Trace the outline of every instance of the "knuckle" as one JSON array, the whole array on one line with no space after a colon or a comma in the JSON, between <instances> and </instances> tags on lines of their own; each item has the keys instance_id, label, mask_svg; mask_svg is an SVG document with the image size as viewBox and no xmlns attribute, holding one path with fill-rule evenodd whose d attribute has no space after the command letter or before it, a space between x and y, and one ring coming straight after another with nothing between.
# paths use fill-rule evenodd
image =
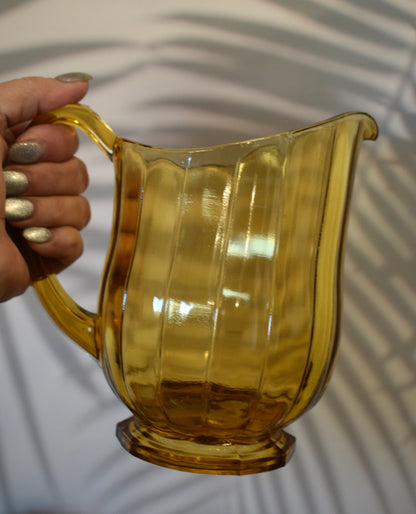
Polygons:
<instances>
[{"instance_id":1,"label":"knuckle","mask_svg":"<svg viewBox=\"0 0 416 514\"><path fill-rule=\"evenodd\" d=\"M70 126L65 126L66 129L70 130L70 137L72 138L72 142L74 154L78 149L79 147L79 139L78 134L75 128Z\"/></svg>"},{"instance_id":2,"label":"knuckle","mask_svg":"<svg viewBox=\"0 0 416 514\"><path fill-rule=\"evenodd\" d=\"M89 222L91 218L91 211L89 202L85 197L81 196L79 197L80 205L80 212L81 224L81 228L84 228Z\"/></svg>"},{"instance_id":3,"label":"knuckle","mask_svg":"<svg viewBox=\"0 0 416 514\"><path fill-rule=\"evenodd\" d=\"M83 242L80 234L76 231L77 232L72 233L72 237L68 237L67 242L66 253L66 257L72 262L79 258L83 252Z\"/></svg>"},{"instance_id":4,"label":"knuckle","mask_svg":"<svg viewBox=\"0 0 416 514\"><path fill-rule=\"evenodd\" d=\"M83 161L75 157L76 165L77 166L78 178L77 178L79 186L79 191L80 193L84 192L87 188L89 184L89 178L86 165Z\"/></svg>"}]
</instances>

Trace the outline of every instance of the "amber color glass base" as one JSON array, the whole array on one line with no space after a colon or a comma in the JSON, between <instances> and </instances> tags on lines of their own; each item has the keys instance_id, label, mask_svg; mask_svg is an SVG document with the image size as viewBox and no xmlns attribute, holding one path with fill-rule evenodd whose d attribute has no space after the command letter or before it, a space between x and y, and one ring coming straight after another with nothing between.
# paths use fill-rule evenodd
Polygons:
<instances>
[{"instance_id":1,"label":"amber color glass base","mask_svg":"<svg viewBox=\"0 0 416 514\"><path fill-rule=\"evenodd\" d=\"M118 423L116 433L121 445L131 454L151 463L183 471L199 473L231 475L242 475L263 472L284 466L289 460L294 450L295 444L295 437L281 430L269 435L263 439L254 441L247 444L237 443L225 440L219 441L201 437L189 440L178 434L177 438L167 437L140 424L135 418L132 417Z\"/></svg>"}]
</instances>

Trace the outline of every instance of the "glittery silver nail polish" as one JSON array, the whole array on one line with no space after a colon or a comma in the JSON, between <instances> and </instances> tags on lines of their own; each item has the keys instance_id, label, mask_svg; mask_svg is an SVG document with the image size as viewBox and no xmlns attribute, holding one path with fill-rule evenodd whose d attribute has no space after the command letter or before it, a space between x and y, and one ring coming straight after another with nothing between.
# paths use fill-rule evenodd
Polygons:
<instances>
[{"instance_id":1,"label":"glittery silver nail polish","mask_svg":"<svg viewBox=\"0 0 416 514\"><path fill-rule=\"evenodd\" d=\"M25 173L19 171L7 170L3 172L6 188L6 196L13 196L21 194L25 192L28 186L28 179Z\"/></svg>"},{"instance_id":2,"label":"glittery silver nail polish","mask_svg":"<svg viewBox=\"0 0 416 514\"><path fill-rule=\"evenodd\" d=\"M70 72L68 73L62 74L55 77L55 79L59 80L63 82L76 82L81 81L85 82L91 80L93 78L90 74L82 72Z\"/></svg>"},{"instance_id":3,"label":"glittery silver nail polish","mask_svg":"<svg viewBox=\"0 0 416 514\"><path fill-rule=\"evenodd\" d=\"M8 157L11 161L22 164L33 163L37 162L41 156L43 151L42 147L39 143L32 141L26 141L13 144L9 149Z\"/></svg>"},{"instance_id":4,"label":"glittery silver nail polish","mask_svg":"<svg viewBox=\"0 0 416 514\"><path fill-rule=\"evenodd\" d=\"M7 198L5 202L5 216L7 220L12 221L20 221L29 218L32 214L34 210L34 206L30 200L21 198Z\"/></svg>"},{"instance_id":5,"label":"glittery silver nail polish","mask_svg":"<svg viewBox=\"0 0 416 514\"><path fill-rule=\"evenodd\" d=\"M52 234L50 230L44 227L27 227L22 232L23 237L28 241L34 243L44 243L50 240Z\"/></svg>"}]
</instances>

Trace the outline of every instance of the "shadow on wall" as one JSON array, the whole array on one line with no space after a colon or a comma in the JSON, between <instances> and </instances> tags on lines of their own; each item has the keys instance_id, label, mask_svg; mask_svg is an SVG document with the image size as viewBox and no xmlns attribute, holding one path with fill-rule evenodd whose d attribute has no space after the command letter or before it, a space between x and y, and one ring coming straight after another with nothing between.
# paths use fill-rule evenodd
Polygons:
<instances>
[{"instance_id":1,"label":"shadow on wall","mask_svg":"<svg viewBox=\"0 0 416 514\"><path fill-rule=\"evenodd\" d=\"M366 105L376 105L381 138L372 151L375 159L360 180L360 203L353 202L353 236L348 242L348 261L353 271L347 273L345 279L346 306L343 329L355 351L377 379L409 428L409 438L416 438L410 409L388 369L389 360L397 359L401 368L414 379L407 387L415 386L414 331L399 330L397 325L414 327L415 313L411 292L416 290L414 241L416 229L416 178L409 173L416 168L415 145L416 111L411 112L405 98L416 98L416 34L406 68L402 70L393 93L379 83L362 78L380 74L397 74L395 63L383 56L382 49L401 48L404 40L394 31L386 32L385 27L370 21L370 15L380 11L379 2L358 0L350 1L368 15L361 18L310 2L269 1L293 11L301 10L324 26L339 39L320 38L317 31L280 27L243 18L182 13L166 14L161 21L183 27L180 36L170 36L150 45L148 62L125 70L125 76L134 75L145 66L157 66L210 85L203 93L197 88L193 95L182 94L180 88L165 87L163 96L145 103L132 99L131 111L137 115L157 109L181 111L185 116L171 127L158 122L148 129L147 138L156 142L173 140L186 146L208 145L266 135L265 131L277 132L292 129L354 108L356 99L363 110ZM355 400L367 413L367 420L390 449L400 474L416 504L411 477L395 454L385 417L361 384L361 378L349 362L345 360L336 368L349 384ZM50 48L42 47L0 54L0 65L5 73L28 63L114 46L113 42L104 40L98 44L81 43ZM1 327L7 341L6 353L13 371L42 471L53 485L53 478L27 397L23 382L19 385L19 377L23 374L7 319L2 316ZM100 396L63 344L56 344L56 333L49 327L39 327L60 361L68 376L82 384L88 394ZM389 513L382 486L366 452L338 401L329 393L329 400L334 414L354 442L368 471L374 489ZM322 473L327 480L329 494L343 512L329 463ZM397 22L407 21L408 15L397 6L384 6L384 14ZM373 341L381 335L389 350L383 360L375 353ZM96 79L96 87L108 87L119 77L119 72ZM7 486L0 454L0 490L7 499ZM364 47L379 47L378 54L360 50L351 42L361 40ZM32 304L28 310L36 318L42 308L30 297ZM0 13L15 7L15 0L8 0L0 5ZM85 288L97 287L85 270ZM92 231L91 236L99 243L103 234ZM123 486L130 487L131 481L117 484L117 495ZM322 467L327 462L322 448ZM224 126L218 127L218 120L224 120ZM116 127L121 136L124 127Z\"/></svg>"}]
</instances>

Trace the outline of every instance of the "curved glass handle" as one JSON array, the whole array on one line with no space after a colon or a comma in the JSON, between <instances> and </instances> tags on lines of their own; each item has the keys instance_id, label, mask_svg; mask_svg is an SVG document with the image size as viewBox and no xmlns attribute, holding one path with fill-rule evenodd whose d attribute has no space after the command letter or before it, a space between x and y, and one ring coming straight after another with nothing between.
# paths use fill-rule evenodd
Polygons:
<instances>
[{"instance_id":1,"label":"curved glass handle","mask_svg":"<svg viewBox=\"0 0 416 514\"><path fill-rule=\"evenodd\" d=\"M98 352L95 335L97 315L82 308L70 297L54 274L48 274L46 265L42 258L32 252L29 261L33 285L46 310L58 326L72 339L91 354L98 359ZM87 107L79 104L71 104L40 116L35 119L33 124L60 123L73 126L85 132L107 156L111 161L113 156L113 150L117 137L108 125L95 113Z\"/></svg>"}]
</instances>

